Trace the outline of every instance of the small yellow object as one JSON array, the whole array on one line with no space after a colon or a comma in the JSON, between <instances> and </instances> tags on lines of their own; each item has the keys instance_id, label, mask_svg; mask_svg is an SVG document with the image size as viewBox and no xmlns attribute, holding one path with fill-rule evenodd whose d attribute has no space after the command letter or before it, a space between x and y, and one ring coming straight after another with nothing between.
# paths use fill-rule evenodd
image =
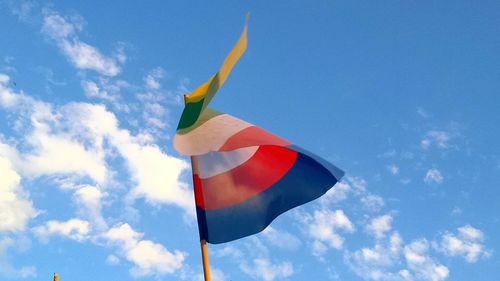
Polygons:
<instances>
[{"instance_id":1,"label":"small yellow object","mask_svg":"<svg viewBox=\"0 0 500 281\"><path fill-rule=\"evenodd\" d=\"M53 281L58 281L59 279L59 275L56 273L54 273Z\"/></svg>"}]
</instances>

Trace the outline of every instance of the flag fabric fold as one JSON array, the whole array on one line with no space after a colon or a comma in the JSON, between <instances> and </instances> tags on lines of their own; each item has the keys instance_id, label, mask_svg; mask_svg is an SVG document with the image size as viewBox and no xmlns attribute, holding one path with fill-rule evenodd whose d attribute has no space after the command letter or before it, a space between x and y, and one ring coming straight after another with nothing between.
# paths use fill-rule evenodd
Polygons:
<instances>
[{"instance_id":1,"label":"flag fabric fold","mask_svg":"<svg viewBox=\"0 0 500 281\"><path fill-rule=\"evenodd\" d=\"M318 198L334 186L343 176L344 172L320 157L288 141L250 123L208 107L209 103L217 91L227 78L233 66L245 51L247 27L246 23L242 34L218 72L207 81L185 97L186 104L180 120L174 140L174 147L180 153L192 156L194 191L200 238L210 243L224 243L260 232L264 229L279 215L293 208Z\"/></svg>"},{"instance_id":2,"label":"flag fabric fold","mask_svg":"<svg viewBox=\"0 0 500 281\"><path fill-rule=\"evenodd\" d=\"M193 126L218 90L224 83L229 75L233 67L245 51L247 46L247 29L248 15L244 28L238 40L224 61L218 72L210 77L209 80L202 84L191 93L189 95L185 95L185 106L178 125L177 131L179 132L188 131Z\"/></svg>"}]
</instances>

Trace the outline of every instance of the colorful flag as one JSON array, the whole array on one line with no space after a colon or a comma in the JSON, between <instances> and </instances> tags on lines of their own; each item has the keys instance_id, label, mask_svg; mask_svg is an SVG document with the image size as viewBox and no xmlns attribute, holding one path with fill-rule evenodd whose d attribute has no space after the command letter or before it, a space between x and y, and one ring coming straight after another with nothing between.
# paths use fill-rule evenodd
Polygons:
<instances>
[{"instance_id":1,"label":"colorful flag","mask_svg":"<svg viewBox=\"0 0 500 281\"><path fill-rule=\"evenodd\" d=\"M185 96L185 106L178 125L177 131L178 133L187 132L195 123L198 119L200 115L207 106L219 88L223 85L234 65L245 51L247 44L247 28L248 16L242 33L239 39L224 61L220 69L216 74L211 76L209 80L202 84L190 94Z\"/></svg>"},{"instance_id":2,"label":"colorful flag","mask_svg":"<svg viewBox=\"0 0 500 281\"><path fill-rule=\"evenodd\" d=\"M344 175L343 171L319 157L295 145L288 141L240 119L207 107L208 103L225 80L233 66L246 49L246 24L243 33L217 74L213 76L189 95L185 96L186 104L174 140L174 147L178 152L192 156L194 189L199 230L201 239L211 243L223 243L254 234L263 230L279 215L295 207L316 199L328 191Z\"/></svg>"}]
</instances>

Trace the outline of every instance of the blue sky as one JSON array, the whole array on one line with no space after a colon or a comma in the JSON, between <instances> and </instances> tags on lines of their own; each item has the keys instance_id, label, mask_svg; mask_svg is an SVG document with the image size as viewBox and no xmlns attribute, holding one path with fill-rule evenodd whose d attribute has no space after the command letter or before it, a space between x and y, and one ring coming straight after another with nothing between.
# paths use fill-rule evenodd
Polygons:
<instances>
[{"instance_id":1,"label":"blue sky","mask_svg":"<svg viewBox=\"0 0 500 281\"><path fill-rule=\"evenodd\" d=\"M189 159L174 152L171 141L182 107L181 97L215 72L239 35L247 12L251 12L248 49L213 102L212 107L251 122L325 157L348 173L344 179L322 198L286 213L260 234L222 245L209 245L214 280L492 280L500 273L498 250L500 246L500 185L500 113L500 5L498 1L303 1L221 1L203 2L129 1L68 1L60 2L2 1L0 8L0 144L0 280L49 280L56 270L63 280L202 280L198 239L192 196Z\"/></svg>"}]
</instances>

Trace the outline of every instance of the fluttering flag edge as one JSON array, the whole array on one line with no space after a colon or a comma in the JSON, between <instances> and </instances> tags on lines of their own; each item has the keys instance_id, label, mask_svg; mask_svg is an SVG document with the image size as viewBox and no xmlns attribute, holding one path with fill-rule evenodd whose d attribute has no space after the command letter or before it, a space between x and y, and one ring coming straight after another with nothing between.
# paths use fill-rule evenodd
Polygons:
<instances>
[{"instance_id":1,"label":"fluttering flag edge","mask_svg":"<svg viewBox=\"0 0 500 281\"><path fill-rule=\"evenodd\" d=\"M218 209L206 209L198 202L196 207L200 237L212 244L220 244L255 234L263 230L280 215L294 208L319 198L331 189L343 177L344 172L320 157L309 152L297 146L293 145L281 148L293 150L298 154L296 160L290 169L275 183L261 192L244 201ZM197 181L195 185L201 183Z\"/></svg>"}]
</instances>

